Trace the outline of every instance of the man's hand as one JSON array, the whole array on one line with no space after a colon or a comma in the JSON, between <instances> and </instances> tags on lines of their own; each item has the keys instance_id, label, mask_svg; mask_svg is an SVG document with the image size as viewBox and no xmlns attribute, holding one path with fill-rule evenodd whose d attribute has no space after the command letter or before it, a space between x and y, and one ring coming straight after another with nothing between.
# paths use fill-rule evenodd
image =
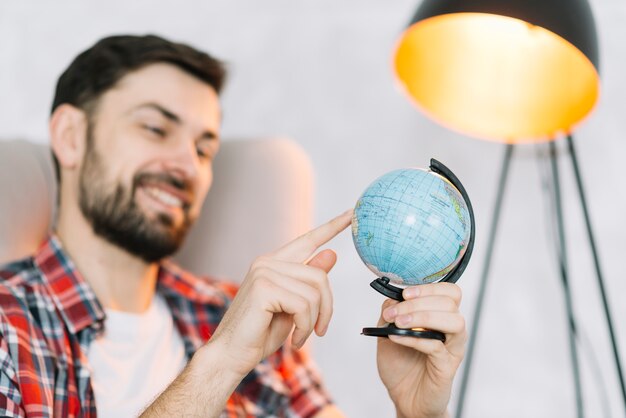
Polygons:
<instances>
[{"instance_id":1,"label":"man's hand","mask_svg":"<svg viewBox=\"0 0 626 418\"><path fill-rule=\"evenodd\" d=\"M182 373L171 384L142 414L142 418L181 416L219 417L229 397L243 378L264 358L278 349L284 343L295 324L292 340L295 347L301 347L314 329L319 336L325 333L332 314L332 299L327 274L336 262L336 254L331 250L325 250L315 254L318 248L330 240L350 224L352 214L351 210L298 238L271 254L258 258L252 265L240 289L209 342L197 351ZM335 407L327 407L320 416L337 417L341 416Z\"/></svg>"},{"instance_id":2,"label":"man's hand","mask_svg":"<svg viewBox=\"0 0 626 418\"><path fill-rule=\"evenodd\" d=\"M317 249L350 225L352 214L351 210L289 243L271 254L257 258L253 263L234 300L208 344L220 350L225 366L243 377L263 359L278 349L285 341L293 328L292 343L297 349L303 345L313 330L320 336L325 334L333 311L333 302L327 274L336 263L336 254L331 250L324 250L316 254Z\"/></svg>"},{"instance_id":3,"label":"man's hand","mask_svg":"<svg viewBox=\"0 0 626 418\"><path fill-rule=\"evenodd\" d=\"M393 336L378 339L377 362L380 376L396 406L398 417L409 418L438 418L447 416L447 410L453 379L464 355L466 337L465 322L459 311L461 292L459 287L450 283L435 283L407 288L403 292L404 302L398 302L390 299L384 302L379 326L393 322L400 328L423 328L440 331L446 334L446 342L422 338Z\"/></svg>"}]
</instances>

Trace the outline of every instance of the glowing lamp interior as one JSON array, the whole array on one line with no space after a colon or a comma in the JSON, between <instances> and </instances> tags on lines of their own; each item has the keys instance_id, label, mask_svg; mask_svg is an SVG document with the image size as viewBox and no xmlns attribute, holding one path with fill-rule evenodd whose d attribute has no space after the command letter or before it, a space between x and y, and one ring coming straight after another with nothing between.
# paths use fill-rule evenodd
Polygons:
<instances>
[{"instance_id":1,"label":"glowing lamp interior","mask_svg":"<svg viewBox=\"0 0 626 418\"><path fill-rule=\"evenodd\" d=\"M549 140L562 133L567 133L591 111L599 96L599 79L596 69L586 56L569 42L545 29L514 18L478 13L456 13L429 18L412 25L403 33L396 50L394 65L400 83L419 108L433 119L450 128L472 136L511 143Z\"/></svg>"}]
</instances>

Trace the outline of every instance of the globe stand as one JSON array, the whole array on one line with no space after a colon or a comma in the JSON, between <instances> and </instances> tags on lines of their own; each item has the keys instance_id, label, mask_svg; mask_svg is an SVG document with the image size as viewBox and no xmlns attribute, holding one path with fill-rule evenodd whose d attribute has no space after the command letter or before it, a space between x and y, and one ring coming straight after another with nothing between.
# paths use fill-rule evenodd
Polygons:
<instances>
[{"instance_id":1,"label":"globe stand","mask_svg":"<svg viewBox=\"0 0 626 418\"><path fill-rule=\"evenodd\" d=\"M367 327L362 329L362 335L381 337L387 338L389 335L408 336L421 338L436 339L445 343L446 338L444 333L437 331L427 330L422 328L404 329L396 327L394 324L389 324L384 327ZM386 276L375 280L370 283L370 286L382 294L394 300L402 301L406 300L402 296L402 289L389 284L389 280Z\"/></svg>"},{"instance_id":2,"label":"globe stand","mask_svg":"<svg viewBox=\"0 0 626 418\"><path fill-rule=\"evenodd\" d=\"M375 280L370 283L370 286L380 293L392 299L400 301L404 301L402 294L403 289L394 286L388 283L391 281L386 277L382 277Z\"/></svg>"},{"instance_id":3,"label":"globe stand","mask_svg":"<svg viewBox=\"0 0 626 418\"><path fill-rule=\"evenodd\" d=\"M475 220L472 206L468 194L458 178L444 165L435 159L431 159L430 170L442 176L446 179L459 191L467 206L470 218L470 225L471 229L468 244L465 252L458 264L438 282L445 282L456 283L464 271L468 264L472 254L475 240ZM362 329L362 335L388 338L389 335L408 336L420 338L435 339L445 343L446 339L445 334L439 331L417 328L407 329L399 328L393 324L389 324L384 327L367 327ZM401 302L405 300L402 295L403 289L390 284L389 278L385 277L381 277L371 282L370 286L383 295L387 297Z\"/></svg>"}]
</instances>

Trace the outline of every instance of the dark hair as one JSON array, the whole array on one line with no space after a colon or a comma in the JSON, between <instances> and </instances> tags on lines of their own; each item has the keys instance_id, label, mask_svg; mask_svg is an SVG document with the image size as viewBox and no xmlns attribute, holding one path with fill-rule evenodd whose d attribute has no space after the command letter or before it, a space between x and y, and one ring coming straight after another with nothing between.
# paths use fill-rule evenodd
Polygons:
<instances>
[{"instance_id":1,"label":"dark hair","mask_svg":"<svg viewBox=\"0 0 626 418\"><path fill-rule=\"evenodd\" d=\"M168 63L176 66L211 86L219 94L225 81L226 69L222 62L206 53L184 44L173 42L154 35L137 36L125 35L104 38L77 56L74 60L58 79L51 113L62 104L67 103L83 110L89 114L103 94L112 88L126 75L148 65L158 63ZM60 170L57 158L53 153L56 178L60 182Z\"/></svg>"}]
</instances>

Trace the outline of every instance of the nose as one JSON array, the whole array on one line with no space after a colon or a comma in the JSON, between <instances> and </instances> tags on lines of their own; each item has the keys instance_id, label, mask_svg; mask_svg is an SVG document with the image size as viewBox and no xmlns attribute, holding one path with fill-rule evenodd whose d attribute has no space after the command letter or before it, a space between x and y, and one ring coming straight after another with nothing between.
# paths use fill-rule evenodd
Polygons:
<instances>
[{"instance_id":1,"label":"nose","mask_svg":"<svg viewBox=\"0 0 626 418\"><path fill-rule=\"evenodd\" d=\"M200 163L194 142L190 140L188 141L178 141L178 144L167 151L170 154L165 156L164 167L168 172L174 173L188 180L194 180L198 175L200 168Z\"/></svg>"}]
</instances>

